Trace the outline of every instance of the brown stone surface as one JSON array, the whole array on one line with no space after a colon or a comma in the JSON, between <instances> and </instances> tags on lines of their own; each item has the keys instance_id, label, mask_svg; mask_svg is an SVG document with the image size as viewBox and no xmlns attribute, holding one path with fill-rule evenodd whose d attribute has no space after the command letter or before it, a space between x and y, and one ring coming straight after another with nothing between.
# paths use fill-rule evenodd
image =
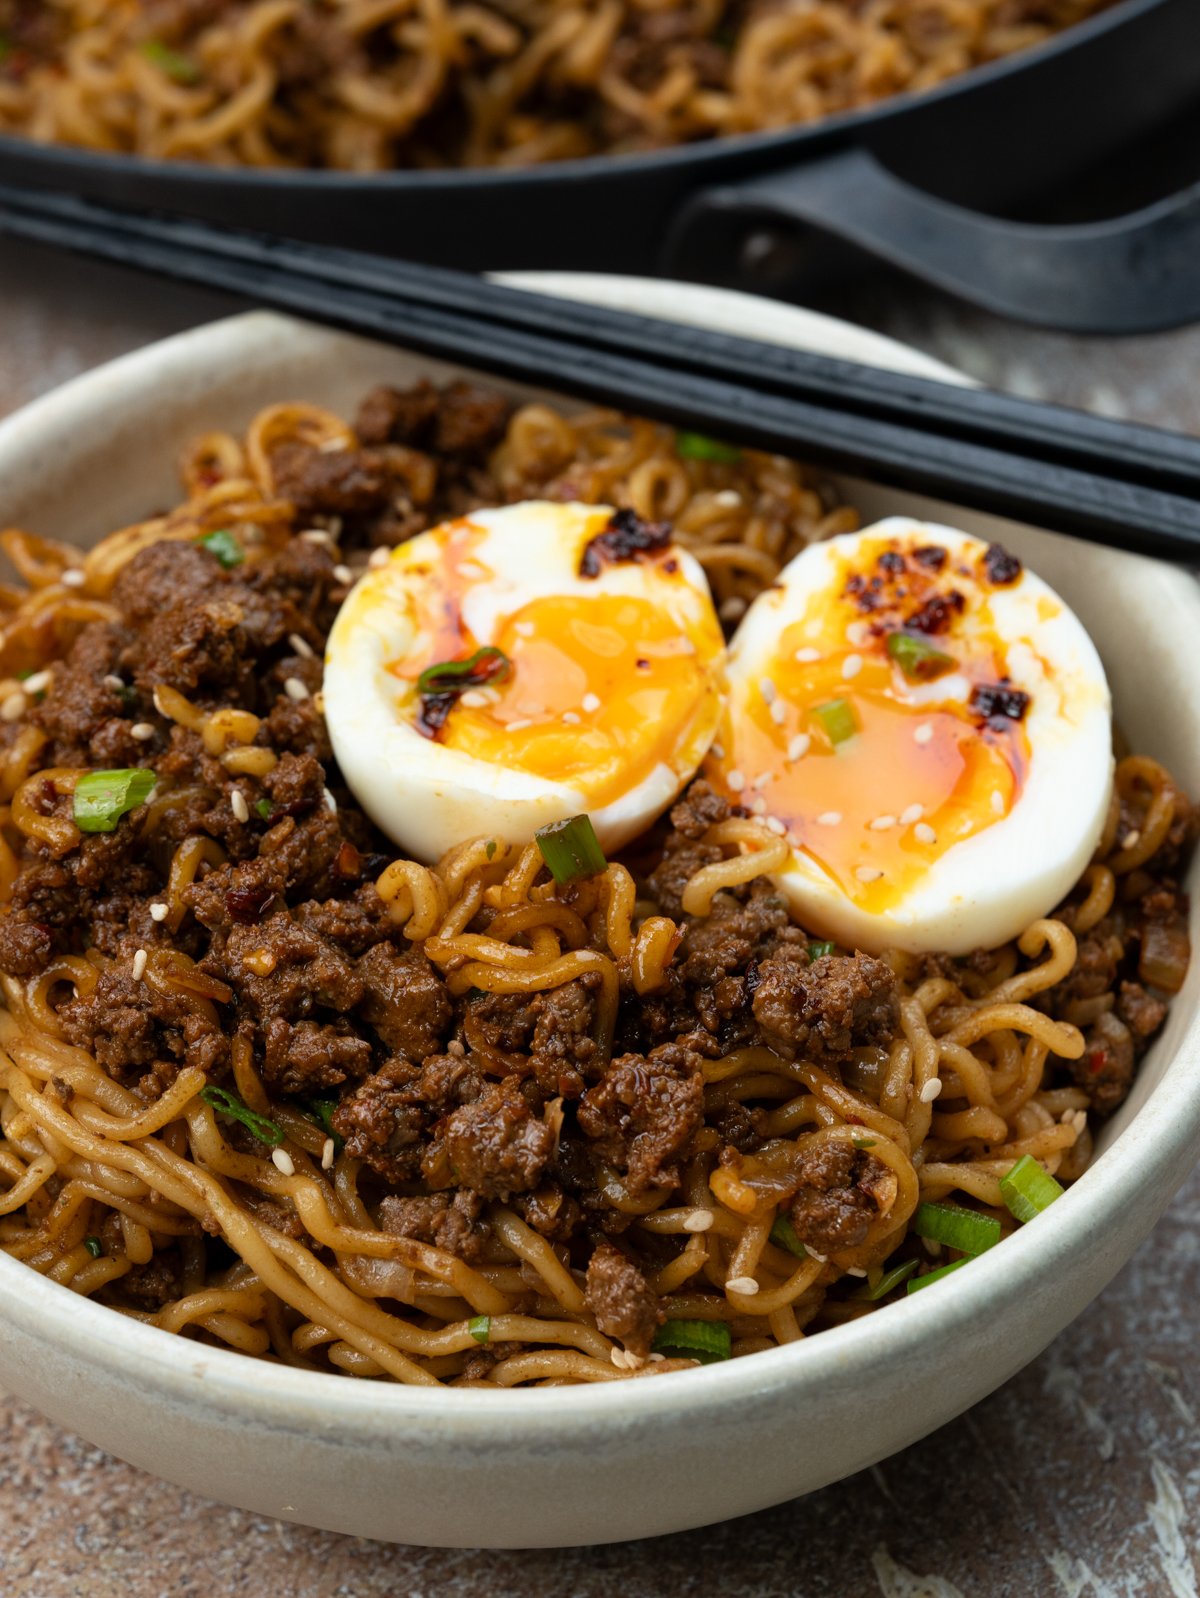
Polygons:
<instances>
[{"instance_id":1,"label":"brown stone surface","mask_svg":"<svg viewBox=\"0 0 1200 1598\"><path fill-rule=\"evenodd\" d=\"M1200 1386L1196 1362L1200 1274L1199 1174L1189 1184L1136 1260L1046 1355L971 1413L878 1468L816 1495L740 1521L647 1543L567 1552L487 1553L394 1548L315 1532L220 1507L153 1480L48 1424L15 1401L0 1398L0 1595L4 1598L262 1598L537 1598L548 1594L590 1598L981 1598L1197 1598L1200 1567ZM856 314L1001 386L1200 431L1200 331L1111 343L1013 329L917 291L857 295ZM0 256L0 301L5 311L0 357L0 413L91 365L223 311L225 302L5 245Z\"/></svg>"}]
</instances>

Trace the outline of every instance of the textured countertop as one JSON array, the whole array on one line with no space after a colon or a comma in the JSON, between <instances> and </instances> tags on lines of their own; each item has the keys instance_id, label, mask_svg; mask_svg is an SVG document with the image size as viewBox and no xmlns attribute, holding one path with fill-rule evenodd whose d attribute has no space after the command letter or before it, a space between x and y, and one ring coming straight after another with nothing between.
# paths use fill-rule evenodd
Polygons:
<instances>
[{"instance_id":1,"label":"textured countertop","mask_svg":"<svg viewBox=\"0 0 1200 1598\"><path fill-rule=\"evenodd\" d=\"M5 1598L257 1598L466 1598L659 1598L1198 1598L1200 1575L1200 1379L1195 1371L1200 1295L1200 1177L1196 1174L1133 1263L1041 1359L964 1417L875 1469L807 1498L739 1521L646 1543L564 1552L447 1552L391 1547L298 1528L206 1502L141 1473L49 1424L15 1400L0 1393L0 1593ZM1015 329L891 283L856 293L851 313L1000 387L1200 432L1200 330L1112 343ZM228 302L5 244L0 255L0 415L103 360L229 310Z\"/></svg>"}]
</instances>

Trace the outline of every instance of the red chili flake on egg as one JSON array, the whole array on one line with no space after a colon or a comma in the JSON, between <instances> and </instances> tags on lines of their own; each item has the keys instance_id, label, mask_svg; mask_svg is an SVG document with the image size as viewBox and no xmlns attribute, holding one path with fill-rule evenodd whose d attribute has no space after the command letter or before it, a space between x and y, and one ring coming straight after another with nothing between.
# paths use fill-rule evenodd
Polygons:
<instances>
[{"instance_id":1,"label":"red chili flake on egg","mask_svg":"<svg viewBox=\"0 0 1200 1598\"><path fill-rule=\"evenodd\" d=\"M1006 586L1015 583L1022 574L1023 569L1020 560L997 543L992 543L987 546L983 559L984 568L988 581L996 586Z\"/></svg>"}]
</instances>

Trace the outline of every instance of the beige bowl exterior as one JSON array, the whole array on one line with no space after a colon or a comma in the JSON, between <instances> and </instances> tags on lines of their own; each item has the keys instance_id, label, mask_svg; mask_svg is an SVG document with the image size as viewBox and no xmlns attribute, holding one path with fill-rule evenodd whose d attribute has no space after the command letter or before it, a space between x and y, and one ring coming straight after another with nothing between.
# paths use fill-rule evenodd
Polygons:
<instances>
[{"instance_id":1,"label":"beige bowl exterior","mask_svg":"<svg viewBox=\"0 0 1200 1598\"><path fill-rule=\"evenodd\" d=\"M290 1370L160 1333L98 1307L0 1255L0 1382L65 1426L115 1454L199 1493L254 1511L340 1532L419 1545L516 1547L588 1544L667 1533L767 1507L861 1469L916 1440L973 1404L1026 1364L1097 1295L1148 1233L1193 1162L1200 1122L1199 960L1126 1105L1104 1132L1102 1157L1047 1215L946 1283L867 1319L776 1351L664 1379L535 1392L430 1391ZM174 338L78 380L0 425L0 521L87 543L175 495L170 465L187 436L210 427L240 428L262 404L297 397L348 410L368 386L450 367L258 312ZM1118 717L1139 749L1166 760L1194 794L1200 790L1200 598L1193 577L1165 566L872 487L853 485L869 519L895 512L930 516L1009 543L1070 601L1098 642L1112 681ZM583 289L611 301L926 373L937 369L922 356L823 318L706 289L596 279Z\"/></svg>"}]
</instances>

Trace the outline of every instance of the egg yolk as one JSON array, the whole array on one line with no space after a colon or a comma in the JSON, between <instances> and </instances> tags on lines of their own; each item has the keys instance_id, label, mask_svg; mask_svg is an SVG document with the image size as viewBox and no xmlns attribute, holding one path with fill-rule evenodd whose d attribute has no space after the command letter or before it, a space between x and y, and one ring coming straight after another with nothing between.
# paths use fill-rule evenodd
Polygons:
<instances>
[{"instance_id":1,"label":"egg yolk","mask_svg":"<svg viewBox=\"0 0 1200 1598\"><path fill-rule=\"evenodd\" d=\"M443 745L482 760L576 788L594 809L614 802L662 765L690 772L698 764L717 718L719 690L712 665L724 647L715 615L681 617L671 600L671 588L687 582L669 553L654 563L653 579L663 596L654 598L604 592L541 596L500 619L487 640L475 639L462 616L466 589L495 575L480 559L470 524L461 522L442 544L439 565L405 574L426 578L409 589L417 620L412 647L387 669L409 683L431 664L468 658L483 642L502 651L510 666L503 678L469 688L459 696L438 735Z\"/></svg>"},{"instance_id":2,"label":"egg yolk","mask_svg":"<svg viewBox=\"0 0 1200 1598\"><path fill-rule=\"evenodd\" d=\"M966 567L927 572L889 540L861 550L825 590L811 597L803 617L782 629L776 650L757 681L738 681L705 774L734 801L781 823L798 851L817 865L847 898L871 914L899 905L943 852L1007 817L1020 795L1029 761L1029 742L1019 719L981 713L975 687L1004 684L1007 647L995 631L986 592ZM925 606L952 595L951 614L940 631L917 642L947 657L929 681L913 682L888 649L888 639ZM865 579L887 552L883 582Z\"/></svg>"}]
</instances>

